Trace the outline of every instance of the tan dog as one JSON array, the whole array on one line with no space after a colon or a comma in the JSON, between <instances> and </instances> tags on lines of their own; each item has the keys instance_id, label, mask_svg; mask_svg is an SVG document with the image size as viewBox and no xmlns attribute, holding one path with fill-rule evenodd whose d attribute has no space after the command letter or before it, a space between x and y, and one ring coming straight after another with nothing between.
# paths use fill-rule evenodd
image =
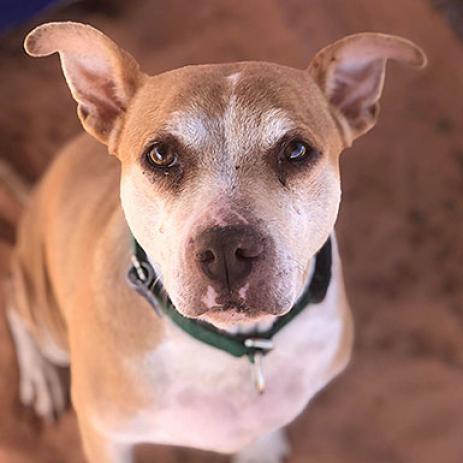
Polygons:
<instances>
[{"instance_id":1,"label":"tan dog","mask_svg":"<svg viewBox=\"0 0 463 463\"><path fill-rule=\"evenodd\" d=\"M346 366L351 353L352 327L333 230L340 200L339 154L360 135L368 131L376 121L387 59L394 59L421 68L425 63L424 53L411 42L397 37L368 33L349 36L318 52L306 71L260 62L185 67L153 77L143 74L134 59L97 30L83 24L53 23L40 26L28 35L25 45L28 54L41 57L58 51L66 80L78 105L78 115L86 131L103 144L86 135L74 140L57 158L31 198L21 223L12 272L8 317L18 352L21 400L46 418L62 411L65 397L54 365L71 365L72 381L71 392L88 460L93 463L130 463L134 444L148 442L186 446L233 454L235 462L281 462L288 450L282 429L303 410L310 398ZM133 268L143 281L148 267L153 269L173 304L174 315L158 317L149 303L126 282L133 252L131 233L146 252L145 268L138 259ZM171 321L175 318L203 320L194 325L237 340L252 334L245 342L254 348L253 364L193 337ZM301 302L300 297L320 280L327 281L327 291L317 303L310 303L268 340L263 336ZM320 249L331 235L331 272L319 264ZM257 387L267 389L260 395L249 377L253 370Z\"/></svg>"}]
</instances>

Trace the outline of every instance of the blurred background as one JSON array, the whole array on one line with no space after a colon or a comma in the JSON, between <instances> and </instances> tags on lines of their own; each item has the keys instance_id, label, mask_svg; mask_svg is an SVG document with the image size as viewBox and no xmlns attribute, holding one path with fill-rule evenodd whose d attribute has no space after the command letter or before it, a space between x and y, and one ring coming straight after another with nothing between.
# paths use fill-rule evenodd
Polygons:
<instances>
[{"instance_id":1,"label":"blurred background","mask_svg":"<svg viewBox=\"0 0 463 463\"><path fill-rule=\"evenodd\" d=\"M294 451L289 463L461 463L463 459L463 4L462 0L194 0L86 0L47 6L48 1L0 1L0 175L14 177L19 188L26 188L38 180L62 145L81 130L56 56L38 61L27 57L21 48L24 35L35 25L52 20L76 20L99 27L138 59L144 71L156 73L189 64L246 60L264 60L304 68L316 50L349 33L375 31L402 35L418 43L428 54L430 65L422 73L389 64L379 125L342 155L343 203L337 227L348 293L356 324L355 352L349 368L314 399L298 420L288 428ZM6 327L0 292L0 463L84 463L72 410L54 425L43 425L19 405L17 389L18 371L10 337ZM21 208L4 183L0 185L0 276L5 275ZM140 462L179 463L222 463L228 459L191 450L147 446L140 449Z\"/></svg>"}]
</instances>

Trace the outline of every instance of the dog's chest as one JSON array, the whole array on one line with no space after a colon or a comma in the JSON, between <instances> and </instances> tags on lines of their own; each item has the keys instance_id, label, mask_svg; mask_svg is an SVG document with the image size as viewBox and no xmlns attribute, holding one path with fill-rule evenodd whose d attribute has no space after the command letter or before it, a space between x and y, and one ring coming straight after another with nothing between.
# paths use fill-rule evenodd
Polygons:
<instances>
[{"instance_id":1,"label":"dog's chest","mask_svg":"<svg viewBox=\"0 0 463 463\"><path fill-rule=\"evenodd\" d=\"M338 372L339 346L342 341L344 324L340 313L323 303L309 308L274 338L276 349L263 359L263 370L266 380L265 394L259 395L254 384L252 366L245 357L238 359L226 353L198 342L171 325L165 340L154 353L147 356L143 361L144 389L152 392L153 409L144 407L132 422L133 432L143 435L144 440L162 443L195 447L224 452L233 452L265 433L288 423L300 413L310 398Z\"/></svg>"}]
</instances>

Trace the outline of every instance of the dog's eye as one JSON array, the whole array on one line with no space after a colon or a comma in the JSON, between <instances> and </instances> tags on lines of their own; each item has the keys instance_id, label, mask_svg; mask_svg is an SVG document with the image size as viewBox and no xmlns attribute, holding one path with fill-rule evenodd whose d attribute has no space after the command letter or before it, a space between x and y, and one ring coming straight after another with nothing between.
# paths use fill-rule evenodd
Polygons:
<instances>
[{"instance_id":1,"label":"dog's eye","mask_svg":"<svg viewBox=\"0 0 463 463\"><path fill-rule=\"evenodd\" d=\"M293 140L285 147L284 151L284 155L288 161L292 161L294 162L301 161L305 159L311 155L315 150L307 144L299 140Z\"/></svg>"},{"instance_id":2,"label":"dog's eye","mask_svg":"<svg viewBox=\"0 0 463 463\"><path fill-rule=\"evenodd\" d=\"M173 145L167 143L161 142L156 142L147 150L145 155L148 162L152 167L156 167L167 168L172 167L176 165L178 161L178 155Z\"/></svg>"}]
</instances>

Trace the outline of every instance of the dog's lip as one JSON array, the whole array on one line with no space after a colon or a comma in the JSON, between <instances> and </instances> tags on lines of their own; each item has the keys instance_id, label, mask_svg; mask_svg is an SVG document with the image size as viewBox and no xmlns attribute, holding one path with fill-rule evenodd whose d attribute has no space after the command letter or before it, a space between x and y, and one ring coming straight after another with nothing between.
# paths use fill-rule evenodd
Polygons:
<instances>
[{"instance_id":1,"label":"dog's lip","mask_svg":"<svg viewBox=\"0 0 463 463\"><path fill-rule=\"evenodd\" d=\"M213 311L210 311L198 317L198 319L221 330L232 334L241 333L247 333L259 331L265 331L271 327L274 322L278 317L267 312L261 311L258 313L255 312L251 315L247 313L229 310L217 310Z\"/></svg>"},{"instance_id":2,"label":"dog's lip","mask_svg":"<svg viewBox=\"0 0 463 463\"><path fill-rule=\"evenodd\" d=\"M197 318L206 322L214 324L243 323L251 323L258 322L270 316L274 316L276 315L264 310L255 311L257 310L248 310L241 308L237 309L233 308L225 308L221 306L216 306L200 314Z\"/></svg>"}]
</instances>

